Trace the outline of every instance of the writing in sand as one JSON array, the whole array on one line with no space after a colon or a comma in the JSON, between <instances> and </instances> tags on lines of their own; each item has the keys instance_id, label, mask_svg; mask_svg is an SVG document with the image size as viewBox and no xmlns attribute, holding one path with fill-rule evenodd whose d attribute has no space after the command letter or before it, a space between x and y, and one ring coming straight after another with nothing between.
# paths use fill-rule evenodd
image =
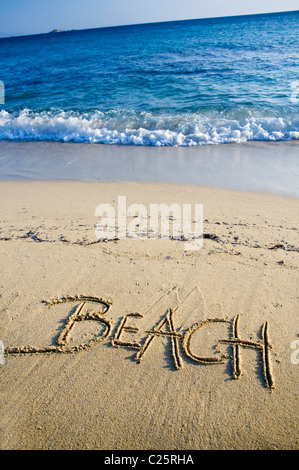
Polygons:
<instances>
[{"instance_id":1,"label":"writing in sand","mask_svg":"<svg viewBox=\"0 0 299 470\"><path fill-rule=\"evenodd\" d=\"M269 339L269 325L267 321L261 326L260 339L256 340L242 338L239 332L240 315L236 315L232 320L218 317L202 320L183 330L175 324L174 314L177 308L169 308L162 316L159 322L150 329L144 332L145 336L142 341L136 341L133 336L141 330L133 323L143 318L142 314L137 312L124 315L115 329L112 320L108 318L107 314L112 307L113 302L100 297L88 295L77 295L56 298L52 300L42 301L49 307L68 302L77 304L68 317L65 326L60 333L54 345L43 347L26 346L22 347L9 347L5 349L5 355L30 354L73 353L88 349L98 343L110 339L112 347L125 348L136 350L135 361L140 364L150 353L150 347L161 338L168 338L169 347L175 369L180 369L184 366L183 358L187 358L193 362L210 366L232 362L233 379L239 379L243 372L241 357L243 348L256 350L262 362L265 387L272 390L274 386L270 357L272 346ZM208 325L210 329L222 323L229 323L231 332L227 338L219 338L215 347L217 354L199 354L192 341L199 334L204 334L204 330ZM69 345L70 334L76 324L87 321L94 321L100 323L103 328L101 334L94 335L91 339L78 345ZM220 344L231 347L232 354L222 354L219 348ZM87 303L100 304L100 309L87 311L85 307Z\"/></svg>"}]
</instances>

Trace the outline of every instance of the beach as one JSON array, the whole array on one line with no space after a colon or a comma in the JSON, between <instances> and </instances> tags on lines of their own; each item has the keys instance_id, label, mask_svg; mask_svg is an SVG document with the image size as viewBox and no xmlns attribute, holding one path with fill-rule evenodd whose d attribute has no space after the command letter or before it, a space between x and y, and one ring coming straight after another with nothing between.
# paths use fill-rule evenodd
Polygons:
<instances>
[{"instance_id":1,"label":"beach","mask_svg":"<svg viewBox=\"0 0 299 470\"><path fill-rule=\"evenodd\" d=\"M123 10L94 1L94 11L84 5L77 28L74 22L75 8L62 8L53 2L46 19L67 17L66 26L55 24L43 32L43 21L35 14L32 34L0 37L0 450L101 450L100 463L137 465L135 460L121 460L123 456L140 457L139 463L166 464L169 456L183 456L184 464L200 462L202 450L299 450L299 337L298 322L299 188L298 59L299 11L248 14L253 6L216 8L213 17L195 18L207 7L195 5L190 20L187 5L183 5L183 16L175 18L175 8L148 9L158 15L131 24L138 10L127 4ZM30 9L27 4L23 24L31 23ZM83 20L87 13L93 18L92 28ZM117 12L123 24L115 22ZM105 16L110 7L111 21Z\"/></svg>"},{"instance_id":2,"label":"beach","mask_svg":"<svg viewBox=\"0 0 299 470\"><path fill-rule=\"evenodd\" d=\"M98 449L105 450L298 449L298 313L298 197L184 184L129 181L3 181L0 185L1 314L0 337L5 347L5 363L0 366L1 426L0 449ZM119 195L126 196L127 204L138 203L147 208L153 203L203 204L203 243L199 250L185 250L185 240L156 238L98 240L95 230L96 221L95 210L100 203L115 205Z\"/></svg>"}]
</instances>

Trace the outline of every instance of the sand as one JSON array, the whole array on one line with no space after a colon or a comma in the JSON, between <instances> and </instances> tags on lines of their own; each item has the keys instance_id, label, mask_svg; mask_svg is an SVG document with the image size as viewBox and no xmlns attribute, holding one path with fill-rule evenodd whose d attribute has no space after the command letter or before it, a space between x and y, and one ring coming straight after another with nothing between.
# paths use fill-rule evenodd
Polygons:
<instances>
[{"instance_id":1,"label":"sand","mask_svg":"<svg viewBox=\"0 0 299 470\"><path fill-rule=\"evenodd\" d=\"M299 200L291 197L194 186L152 183L50 182L0 182L0 263L0 338L5 348L5 364L0 365L0 449L107 449L122 450L153 449L187 450L210 449L298 449L298 399L299 381L298 278L298 260ZM184 240L160 239L129 239L98 241L95 232L95 209L99 203L115 204L119 195L126 195L128 204L140 203L148 207L150 203L204 204L204 236L202 249L186 252Z\"/></svg>"}]
</instances>

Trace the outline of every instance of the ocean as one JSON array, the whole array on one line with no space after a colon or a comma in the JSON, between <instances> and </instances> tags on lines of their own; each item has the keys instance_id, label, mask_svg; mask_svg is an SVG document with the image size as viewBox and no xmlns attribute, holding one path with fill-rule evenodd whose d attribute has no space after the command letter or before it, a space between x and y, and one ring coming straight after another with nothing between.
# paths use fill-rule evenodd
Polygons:
<instances>
[{"instance_id":1,"label":"ocean","mask_svg":"<svg viewBox=\"0 0 299 470\"><path fill-rule=\"evenodd\" d=\"M287 141L299 139L299 10L297 12L192 20L70 31L0 39L0 79L5 85L5 103L0 105L0 140L73 142L146 146L194 146L252 141Z\"/></svg>"}]
</instances>

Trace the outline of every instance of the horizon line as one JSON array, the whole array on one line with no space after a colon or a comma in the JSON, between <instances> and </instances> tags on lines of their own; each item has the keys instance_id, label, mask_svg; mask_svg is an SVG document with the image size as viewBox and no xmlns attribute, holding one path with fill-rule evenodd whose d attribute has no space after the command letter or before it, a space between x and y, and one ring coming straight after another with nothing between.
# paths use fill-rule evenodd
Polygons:
<instances>
[{"instance_id":1,"label":"horizon line","mask_svg":"<svg viewBox=\"0 0 299 470\"><path fill-rule=\"evenodd\" d=\"M270 12L258 13L254 13L238 15L226 15L217 17L213 16L212 17L192 18L172 20L160 21L156 21L141 23L132 23L115 25L94 27L88 28L73 29L63 30L59 28L55 28L50 31L37 33L27 34L19 34L8 36L0 36L0 40L3 39L7 39L25 37L37 36L55 34L68 33L73 32L90 31L100 29L108 29L125 27L129 27L151 25L167 23L185 22L192 21L196 21L218 19L230 18L247 17L269 15L285 14L289 14L299 12L299 10L289 10L285 11Z\"/></svg>"}]
</instances>

